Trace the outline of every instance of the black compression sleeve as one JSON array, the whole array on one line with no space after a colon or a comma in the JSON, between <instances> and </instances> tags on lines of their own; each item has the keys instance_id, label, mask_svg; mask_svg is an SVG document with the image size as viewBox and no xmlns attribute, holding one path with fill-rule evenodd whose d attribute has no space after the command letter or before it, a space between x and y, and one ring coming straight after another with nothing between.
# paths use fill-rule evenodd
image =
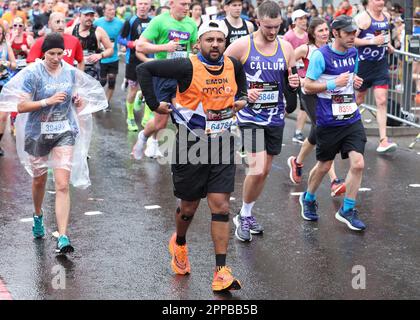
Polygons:
<instances>
[{"instance_id":1,"label":"black compression sleeve","mask_svg":"<svg viewBox=\"0 0 420 320\"><path fill-rule=\"evenodd\" d=\"M284 94L286 101L286 105L285 109L288 114L293 113L297 106L297 89L299 88L292 88L289 83L288 78L288 72L284 72Z\"/></svg>"}]
</instances>

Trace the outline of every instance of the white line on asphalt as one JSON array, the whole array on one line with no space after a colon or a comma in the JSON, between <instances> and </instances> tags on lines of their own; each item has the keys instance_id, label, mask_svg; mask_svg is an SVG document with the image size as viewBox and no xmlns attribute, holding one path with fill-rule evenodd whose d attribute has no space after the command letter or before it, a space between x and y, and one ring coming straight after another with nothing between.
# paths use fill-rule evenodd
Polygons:
<instances>
[{"instance_id":1,"label":"white line on asphalt","mask_svg":"<svg viewBox=\"0 0 420 320\"><path fill-rule=\"evenodd\" d=\"M90 216L94 215L98 215L103 214L103 212L97 211L91 211L89 212L85 212L85 215Z\"/></svg>"},{"instance_id":2,"label":"white line on asphalt","mask_svg":"<svg viewBox=\"0 0 420 320\"><path fill-rule=\"evenodd\" d=\"M54 191L47 191L47 193L52 194L56 194L56 192Z\"/></svg>"},{"instance_id":3,"label":"white line on asphalt","mask_svg":"<svg viewBox=\"0 0 420 320\"><path fill-rule=\"evenodd\" d=\"M360 189L359 187L359 192L366 192L371 191L371 188L365 188L361 187Z\"/></svg>"},{"instance_id":4,"label":"white line on asphalt","mask_svg":"<svg viewBox=\"0 0 420 320\"><path fill-rule=\"evenodd\" d=\"M54 238L58 238L59 236L59 232L58 231L54 231L53 233L52 231L52 235Z\"/></svg>"},{"instance_id":5,"label":"white line on asphalt","mask_svg":"<svg viewBox=\"0 0 420 320\"><path fill-rule=\"evenodd\" d=\"M100 198L88 198L88 201L104 201L104 199Z\"/></svg>"},{"instance_id":6,"label":"white line on asphalt","mask_svg":"<svg viewBox=\"0 0 420 320\"><path fill-rule=\"evenodd\" d=\"M162 208L158 205L147 205L149 206L144 206L145 209L150 210Z\"/></svg>"},{"instance_id":7,"label":"white line on asphalt","mask_svg":"<svg viewBox=\"0 0 420 320\"><path fill-rule=\"evenodd\" d=\"M415 188L419 188L420 186L420 184L411 184L408 186Z\"/></svg>"},{"instance_id":8,"label":"white line on asphalt","mask_svg":"<svg viewBox=\"0 0 420 320\"><path fill-rule=\"evenodd\" d=\"M20 222L26 223L27 222L33 222L33 218L22 218L24 219L20 219Z\"/></svg>"},{"instance_id":9,"label":"white line on asphalt","mask_svg":"<svg viewBox=\"0 0 420 320\"><path fill-rule=\"evenodd\" d=\"M235 201L236 199L237 198L231 197L230 196L230 201Z\"/></svg>"},{"instance_id":10,"label":"white line on asphalt","mask_svg":"<svg viewBox=\"0 0 420 320\"><path fill-rule=\"evenodd\" d=\"M290 195L295 196L299 196L303 194L305 192L291 192Z\"/></svg>"}]
</instances>

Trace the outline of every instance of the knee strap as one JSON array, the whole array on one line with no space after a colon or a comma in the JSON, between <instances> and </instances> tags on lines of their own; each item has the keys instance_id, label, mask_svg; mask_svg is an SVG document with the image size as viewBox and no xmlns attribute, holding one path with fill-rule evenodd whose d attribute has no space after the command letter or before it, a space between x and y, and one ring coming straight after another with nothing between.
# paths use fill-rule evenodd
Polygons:
<instances>
[{"instance_id":1,"label":"knee strap","mask_svg":"<svg viewBox=\"0 0 420 320\"><path fill-rule=\"evenodd\" d=\"M108 80L108 88L111 89L115 89L116 83L116 78L114 77L109 77Z\"/></svg>"},{"instance_id":2,"label":"knee strap","mask_svg":"<svg viewBox=\"0 0 420 320\"><path fill-rule=\"evenodd\" d=\"M229 212L227 213L212 213L212 221L223 222L229 222Z\"/></svg>"}]
</instances>

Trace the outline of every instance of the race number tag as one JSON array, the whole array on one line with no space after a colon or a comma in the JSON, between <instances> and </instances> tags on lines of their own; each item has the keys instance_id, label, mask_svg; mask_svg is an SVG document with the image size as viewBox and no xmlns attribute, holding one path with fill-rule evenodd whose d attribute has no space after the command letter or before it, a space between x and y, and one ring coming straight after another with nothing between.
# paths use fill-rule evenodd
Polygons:
<instances>
[{"instance_id":1,"label":"race number tag","mask_svg":"<svg viewBox=\"0 0 420 320\"><path fill-rule=\"evenodd\" d=\"M67 120L63 120L65 121L42 122L41 123L41 134L46 135L56 134L60 134L69 131L71 131L69 121Z\"/></svg>"},{"instance_id":2,"label":"race number tag","mask_svg":"<svg viewBox=\"0 0 420 320\"><path fill-rule=\"evenodd\" d=\"M209 135L221 133L225 131L230 129L230 128L234 122L233 112L232 108L221 110L208 110L206 114L206 126L205 133Z\"/></svg>"},{"instance_id":3,"label":"race number tag","mask_svg":"<svg viewBox=\"0 0 420 320\"><path fill-rule=\"evenodd\" d=\"M334 120L346 120L352 118L357 110L357 105L354 101L354 98L352 94L346 94L344 95L332 95L332 111Z\"/></svg>"},{"instance_id":4,"label":"race number tag","mask_svg":"<svg viewBox=\"0 0 420 320\"><path fill-rule=\"evenodd\" d=\"M274 108L278 106L279 98L278 82L250 82L250 89L262 89L258 98L255 103L249 104L251 108L256 109L261 109Z\"/></svg>"},{"instance_id":5,"label":"race number tag","mask_svg":"<svg viewBox=\"0 0 420 320\"><path fill-rule=\"evenodd\" d=\"M178 44L176 51L172 52L168 52L167 57L167 59L183 58L187 58L188 57L187 44Z\"/></svg>"},{"instance_id":6,"label":"race number tag","mask_svg":"<svg viewBox=\"0 0 420 320\"><path fill-rule=\"evenodd\" d=\"M18 69L22 69L27 66L27 64L26 59L16 59L16 65Z\"/></svg>"}]
</instances>

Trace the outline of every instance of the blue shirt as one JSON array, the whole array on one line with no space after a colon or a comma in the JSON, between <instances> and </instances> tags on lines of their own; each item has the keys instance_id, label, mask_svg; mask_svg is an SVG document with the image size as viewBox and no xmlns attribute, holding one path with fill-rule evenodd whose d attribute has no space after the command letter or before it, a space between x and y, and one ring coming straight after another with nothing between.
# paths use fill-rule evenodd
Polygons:
<instances>
[{"instance_id":1,"label":"blue shirt","mask_svg":"<svg viewBox=\"0 0 420 320\"><path fill-rule=\"evenodd\" d=\"M94 22L94 25L98 27L98 26L104 29L108 35L110 39L113 44L114 53L112 57L105 58L101 60L101 63L111 63L119 60L118 54L118 50L117 41L118 37L121 32L124 22L119 19L115 18L111 21L106 21L105 17L101 17Z\"/></svg>"}]
</instances>

